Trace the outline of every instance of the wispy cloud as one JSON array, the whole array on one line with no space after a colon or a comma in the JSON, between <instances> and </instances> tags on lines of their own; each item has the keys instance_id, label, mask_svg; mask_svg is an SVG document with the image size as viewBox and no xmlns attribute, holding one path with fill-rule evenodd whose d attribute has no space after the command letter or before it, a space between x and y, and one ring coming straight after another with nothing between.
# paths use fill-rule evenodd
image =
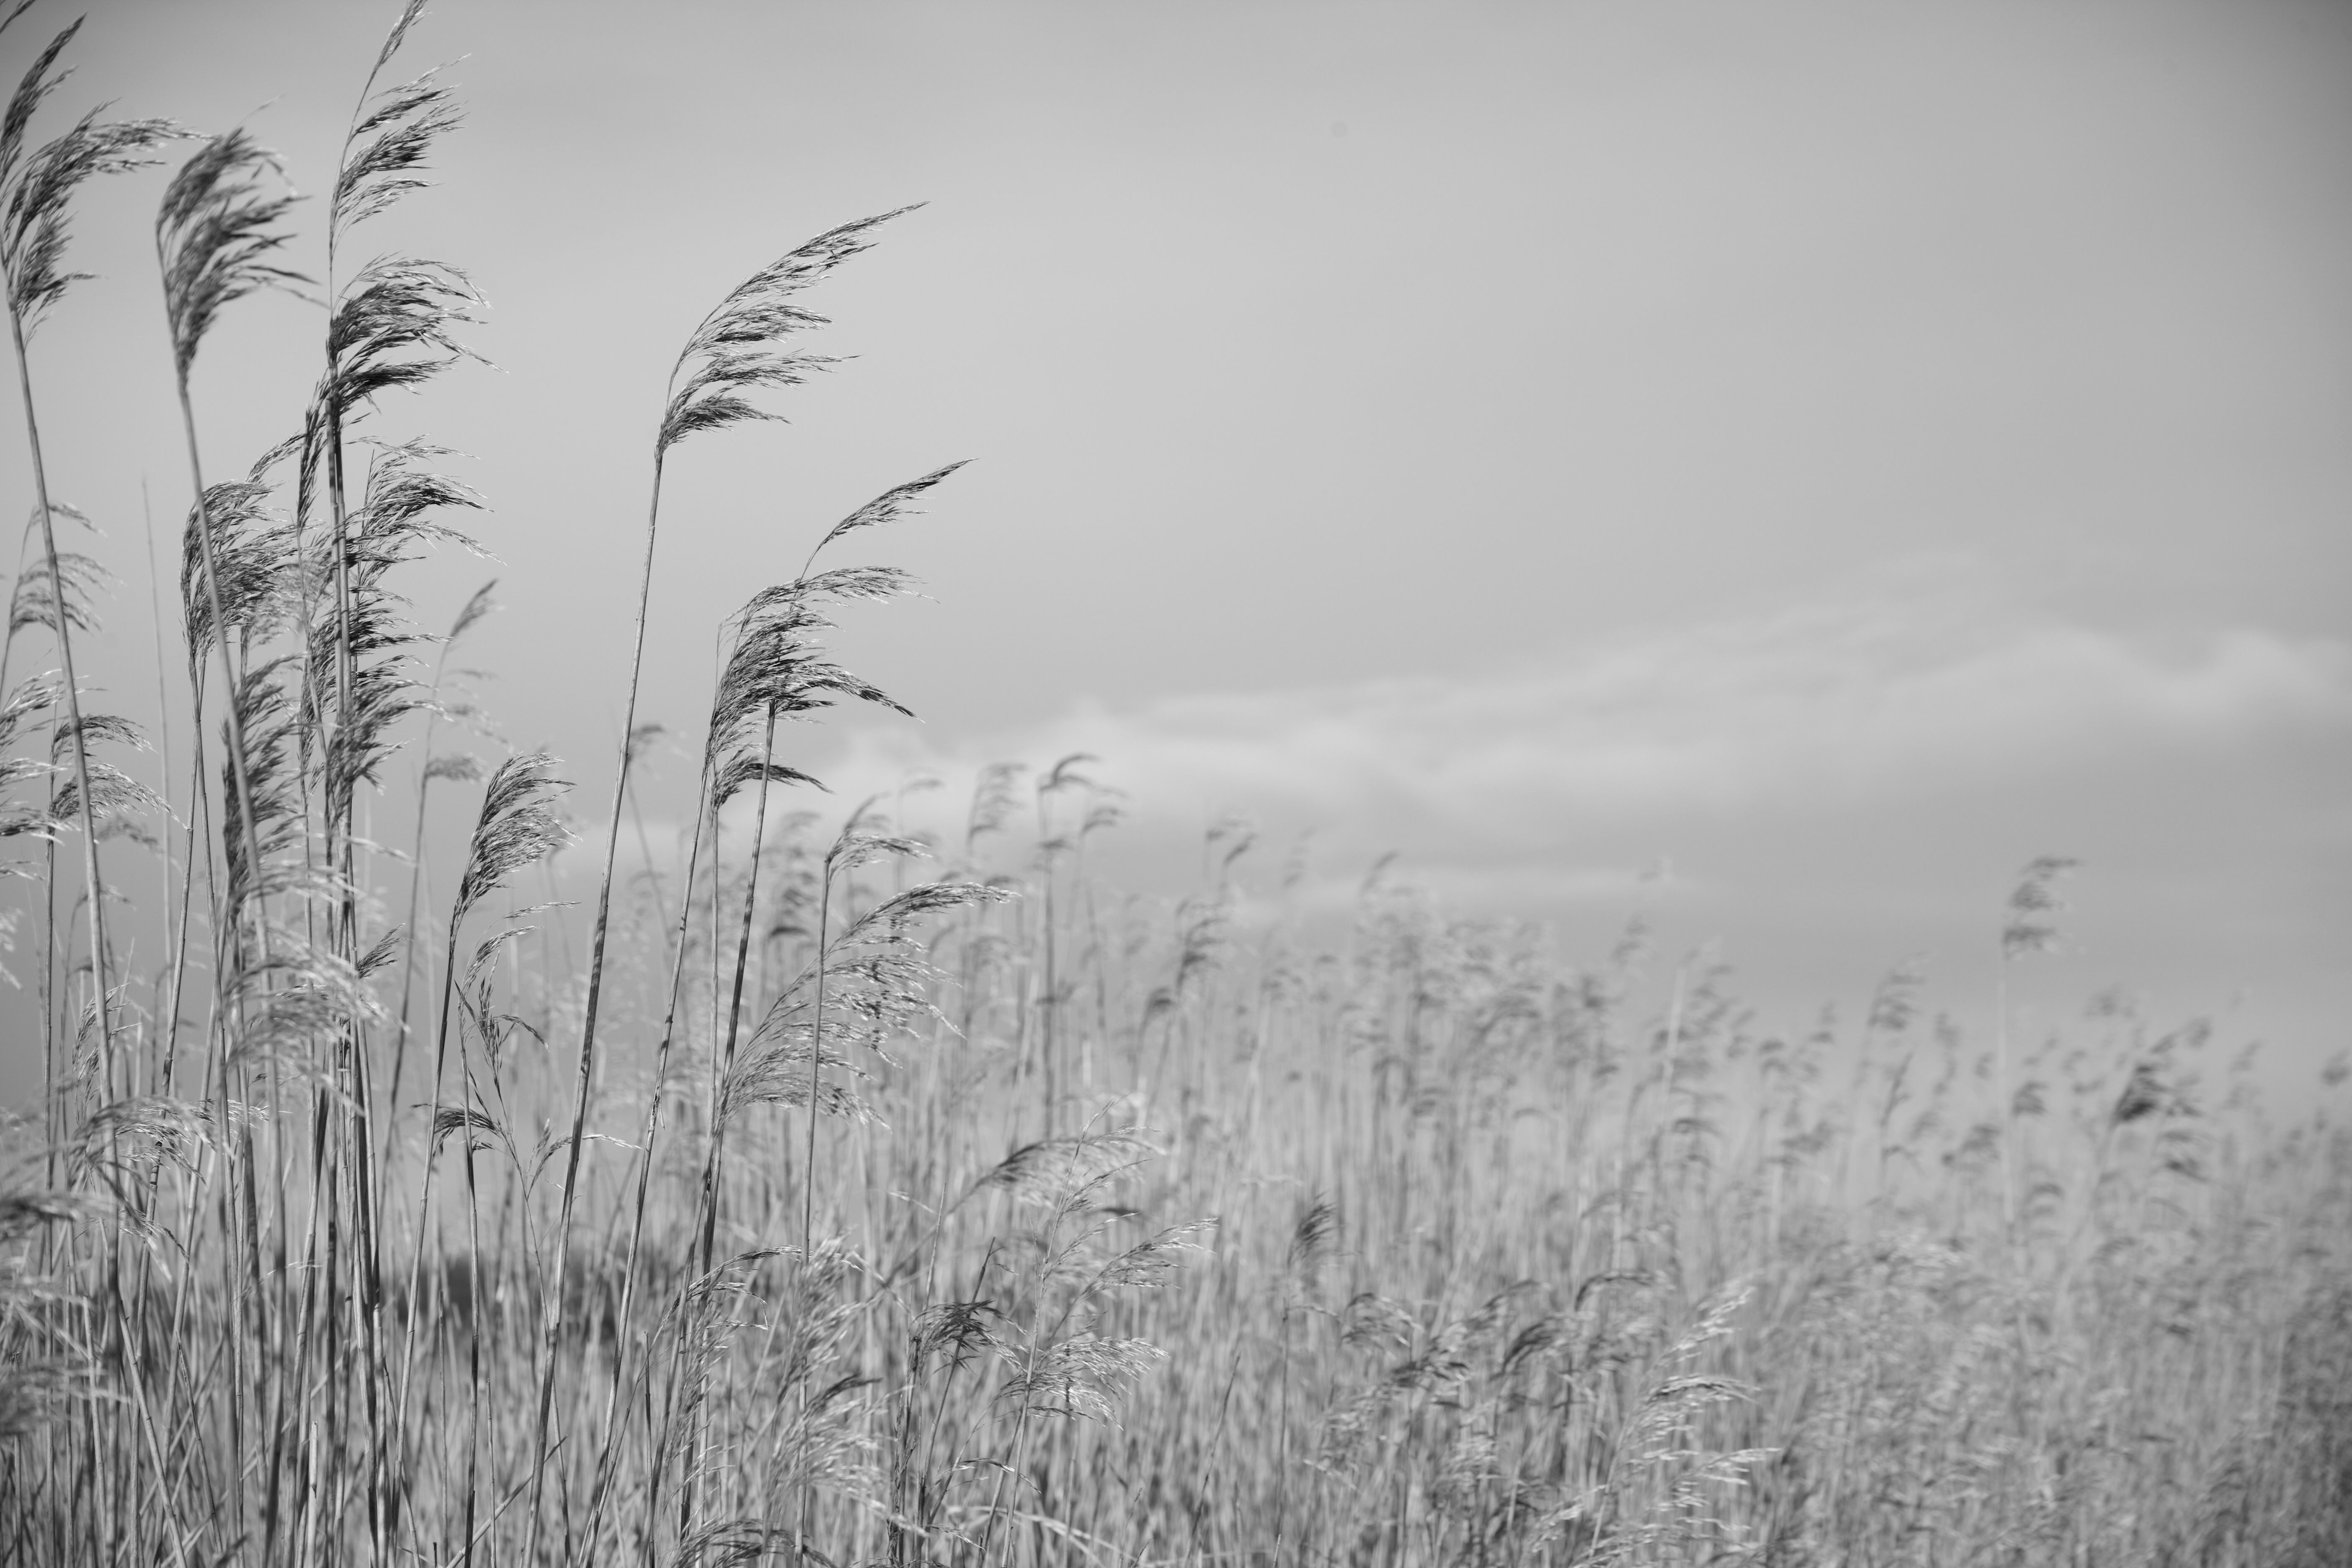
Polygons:
<instances>
[{"instance_id":1,"label":"wispy cloud","mask_svg":"<svg viewBox=\"0 0 2352 1568\"><path fill-rule=\"evenodd\" d=\"M1959 789L2027 791L2080 769L2352 735L2352 647L2245 629L2176 648L2153 647L2084 626L1990 612L1979 601L1914 597L1822 606L1569 651L1551 662L1490 673L1176 697L1125 710L1080 706L1044 725L941 751L904 731L865 733L835 773L878 788L914 765L957 774L995 756L1043 763L1069 751L1094 752L1141 809L1190 825L1225 810L1322 828L1339 844L1403 846L1439 862L1541 851L1567 822L1580 840L1612 826L1654 827L1675 819L1748 820L1762 829L1791 811L1886 812Z\"/></svg>"},{"instance_id":2,"label":"wispy cloud","mask_svg":"<svg viewBox=\"0 0 2352 1568\"><path fill-rule=\"evenodd\" d=\"M1181 895L1203 874L1202 831L1233 814L1262 829L1240 885L1303 912L1343 913L1381 857L1401 851L1400 875L1465 914L1543 918L1581 952L1641 904L1673 942L1721 942L1761 999L1795 1017L1909 953L1928 952L1963 1003L1987 990L2001 900L2023 860L2044 852L2081 856L2079 959L2036 968L2054 999L2120 983L2184 1013L2227 1007L2238 1028L2306 1053L2338 1040L2347 996L2337 955L2351 910L2352 815L2336 783L2352 765L2352 646L2252 628L2160 643L2045 616L1947 583L1584 647L1491 672L1180 696L1123 708L1080 704L1045 723L947 743L911 725L839 732L835 755L812 758L837 808L927 773L947 784L908 800L908 825L956 844L973 777L983 763L1094 753L1088 773L1128 795L1128 824L1101 842L1101 868L1127 891ZM1026 857L1022 830L994 852Z\"/></svg>"}]
</instances>

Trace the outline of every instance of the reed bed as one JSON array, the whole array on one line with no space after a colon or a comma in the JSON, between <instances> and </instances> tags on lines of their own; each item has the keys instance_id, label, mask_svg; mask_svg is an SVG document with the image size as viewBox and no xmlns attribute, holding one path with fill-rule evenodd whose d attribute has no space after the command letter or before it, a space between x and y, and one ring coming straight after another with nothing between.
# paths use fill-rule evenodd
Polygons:
<instances>
[{"instance_id":1,"label":"reed bed","mask_svg":"<svg viewBox=\"0 0 2352 1568\"><path fill-rule=\"evenodd\" d=\"M2165 1027L2108 996L2047 1037L1966 1037L1911 970L1801 1038L1761 1032L1717 967L1653 952L1643 927L1586 965L1533 929L1460 918L1376 876L1338 942L1263 912L1245 832L1213 832L1202 887L1172 905L1121 898L1097 869L1122 812L1092 758L990 768L949 820L919 786L831 816L810 812L791 721L894 700L831 660L828 618L906 592L904 572L835 559L887 536L956 465L882 489L727 624L680 854L656 856L637 794L656 732L631 686L578 963L530 909L572 836L553 758L483 755L445 658L493 605L485 587L445 633L408 624L403 586L478 506L428 440L374 430L463 360L473 291L459 268L360 247L460 118L438 77L401 78L412 3L373 62L309 241L270 154L246 135L90 116L44 132L74 28L37 51L0 130L0 248L37 490L0 671L0 833L46 1074L0 1190L0 1560L14 1563L824 1563L1027 1568L1163 1564L2034 1563L2342 1564L2352 1551L2352 1142L2321 1112L2282 1125L2199 1024ZM155 243L189 466L178 625L196 752L157 768L131 721L86 709L73 654L100 631L100 563L67 551L40 455L38 326L68 332L68 218L89 181L166 162ZM662 471L831 363L801 344L824 278L880 239L895 212L839 226L752 272L685 337L650 458L637 645L660 565ZM206 479L189 374L221 310L278 288L328 305L303 426L228 481ZM2064 862L2036 861L1985 929L2008 973L2051 942ZM360 806L380 794L415 806L406 855L367 842ZM477 805L467 843L431 845L425 800L460 791ZM167 959L134 970L121 932L160 931ZM161 858L171 898L137 908Z\"/></svg>"}]
</instances>

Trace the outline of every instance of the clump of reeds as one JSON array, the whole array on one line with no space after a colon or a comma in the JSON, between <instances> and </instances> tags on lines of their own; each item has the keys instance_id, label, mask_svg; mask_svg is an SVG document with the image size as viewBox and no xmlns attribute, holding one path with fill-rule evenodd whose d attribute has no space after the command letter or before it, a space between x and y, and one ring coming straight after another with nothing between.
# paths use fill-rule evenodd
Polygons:
<instances>
[{"instance_id":1,"label":"clump of reeds","mask_svg":"<svg viewBox=\"0 0 2352 1568\"><path fill-rule=\"evenodd\" d=\"M457 728L496 744L446 656L490 607L484 587L437 637L406 620L408 586L482 508L425 439L370 435L392 392L430 390L478 303L456 267L352 252L361 226L390 219L459 116L437 74L380 88L420 19L406 4L371 67L324 200L315 286L278 161L240 129L203 141L163 187L155 238L190 484L178 595L193 755L155 790L123 720L89 710L72 650L101 636L102 566L64 548L33 423L35 496L0 675L0 884L35 985L48 1079L0 1190L0 1559L12 1563L823 1563L975 1568L1160 1563L2338 1563L2352 1553L2352 1146L2326 1114L2275 1125L2204 1025L2158 1027L2116 996L2027 1047L2010 1018L2014 966L2053 944L2062 860L2036 860L1988 923L2004 975L1988 1039L1937 1013L1928 974L1899 964L1853 1026L1765 1032L1711 955L1662 964L1643 925L1588 967L1530 929L1458 918L1379 870L1334 948L1253 913L1255 831L1236 818L1210 830L1197 890L1170 906L1115 896L1093 846L1121 816L1097 758L988 767L945 820L914 819L931 778L827 815L792 725L845 705L905 711L827 652L833 616L908 593L906 573L825 557L908 517L955 465L894 486L816 535L727 622L676 862L658 864L639 808L660 723L638 713L635 662L579 965L557 858L575 837L553 758L432 749ZM873 243L891 213L832 228L751 275L686 334L656 427L636 640L654 586L666 467L687 438L773 418L765 398L835 362L806 348L810 291ZM28 415L33 325L65 331L67 217L91 176L132 171L179 132L163 121L85 119L36 141L72 27L39 54L0 127L0 247ZM228 480L210 480L194 440L195 365L224 318L259 293L317 291L327 317L299 426ZM140 910L120 865L161 848L169 909ZM477 790L469 836L437 846L425 801ZM160 925L169 962L133 973L124 930ZM406 855L371 845L366 806L392 798ZM619 898L623 816L637 825L642 892Z\"/></svg>"}]
</instances>

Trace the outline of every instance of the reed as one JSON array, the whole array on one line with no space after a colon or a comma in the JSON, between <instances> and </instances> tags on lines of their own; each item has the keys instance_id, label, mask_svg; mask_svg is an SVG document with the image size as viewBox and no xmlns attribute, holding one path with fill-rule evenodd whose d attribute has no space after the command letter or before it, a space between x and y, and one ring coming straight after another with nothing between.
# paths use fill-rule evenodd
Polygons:
<instances>
[{"instance_id":1,"label":"reed","mask_svg":"<svg viewBox=\"0 0 2352 1568\"><path fill-rule=\"evenodd\" d=\"M231 305L294 290L301 217L272 155L239 130L204 140L163 188L155 243L189 482L177 620L196 750L158 910L104 882L164 807L131 773L131 727L83 703L104 571L58 544L25 345L72 325L61 258L71 202L181 134L165 121L82 119L37 142L74 28L42 50L0 127L0 237L33 458L35 522L0 660L0 879L36 957L50 1076L0 1184L0 1562L827 1563L939 1568L1769 1563L2336 1564L2352 1557L2352 1143L2340 1126L2341 1062L2281 1121L2209 1027L2102 996L2044 1040L2014 1026L2015 966L2054 942L2062 860L2035 860L1985 923L2003 975L1985 1039L1964 1031L1916 963L1801 1033L1761 1029L1712 954L1661 958L1643 924L1586 963L1538 931L1458 915L1377 867L1342 933L1296 925L1244 821L1208 832L1196 889L1171 904L1119 896L1093 848L1123 817L1097 758L990 765L954 800L931 778L827 814L793 723L902 706L835 661L830 634L915 585L898 567L838 563L914 516L960 464L896 485L820 532L724 624L679 855L659 866L636 809L652 734L638 692L669 461L687 438L776 417L765 400L824 369L810 294L908 208L834 227L751 274L686 334L656 422L622 739L575 971L557 857L575 837L554 758L496 754L447 658L490 607L486 585L438 636L409 624L406 599L479 505L424 437L370 435L391 402L462 360L471 285L446 263L353 258L354 230L393 214L459 111L436 74L383 88L420 16L405 4L376 54L321 206L326 331L299 428L225 483L195 442L198 354ZM143 920L170 935L169 960L140 976L122 951ZM473 804L466 840L436 846L426 800ZM406 857L366 847L370 801L408 830ZM623 811L631 812L646 875L623 877ZM9 676L49 648L58 673Z\"/></svg>"}]
</instances>

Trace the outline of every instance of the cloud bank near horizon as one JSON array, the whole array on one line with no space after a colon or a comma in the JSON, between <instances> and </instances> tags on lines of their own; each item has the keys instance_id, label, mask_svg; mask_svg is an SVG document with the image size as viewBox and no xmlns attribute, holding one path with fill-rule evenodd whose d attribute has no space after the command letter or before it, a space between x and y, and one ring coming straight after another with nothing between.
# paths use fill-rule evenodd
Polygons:
<instances>
[{"instance_id":1,"label":"cloud bank near horizon","mask_svg":"<svg viewBox=\"0 0 2352 1568\"><path fill-rule=\"evenodd\" d=\"M945 786L904 797L905 823L957 851L978 770L1004 760L1038 771L1083 752L1088 776L1123 793L1126 821L1096 842L1097 867L1117 889L1170 900L1202 885L1204 831L1239 818L1258 832L1235 879L1255 904L1325 921L1343 916L1381 858L1457 914L1543 921L1574 954L1600 954L1633 908L1645 909L1670 947L1719 942L1749 994L1786 1024L1832 998L1854 998L1889 964L1922 953L1964 1014L1989 996L2001 903L2026 859L2053 852L2080 858L2067 958L2038 963L2024 983L2063 1009L2110 985L2138 994L2156 1016L2210 1015L2313 1062L2345 1046L2352 994L2339 954L2352 921L2352 806L2335 782L2352 773L2352 645L2250 627L2165 644L2020 610L1978 593L1891 592L1576 647L1506 671L1171 696L1120 707L1085 702L1027 727L950 738L905 724L801 731L832 744L803 752L834 794L791 802L834 815L929 774ZM1034 818L1022 816L989 853L1008 868L1025 858Z\"/></svg>"},{"instance_id":2,"label":"cloud bank near horizon","mask_svg":"<svg viewBox=\"0 0 2352 1568\"><path fill-rule=\"evenodd\" d=\"M2038 974L2054 999L2118 984L2177 1012L2230 1012L2247 1031L2336 1049L2352 998L2335 955L2352 922L2352 805L2331 783L2352 771L2352 645L2247 627L2168 645L2021 610L1983 593L1928 587L1600 643L1494 674L1180 696L1121 709L1083 705L1030 729L940 746L909 728L863 731L825 773L840 793L891 790L915 769L949 781L919 819L944 827L978 765L1005 757L1041 766L1075 751L1102 758L1090 772L1132 796L1116 877L1164 892L1197 884L1202 829L1234 813L1265 830L1244 880L1270 893L1299 834L1311 831L1307 876L1287 896L1307 910L1344 910L1381 856L1459 912L1552 922L1579 951L1597 946L1636 904L1663 910L1679 941L1720 941L1752 983L1794 1008L1853 992L1883 966L1919 952L1964 991L1988 980L2000 906L2023 861L2048 852L2081 857L2079 959Z\"/></svg>"},{"instance_id":3,"label":"cloud bank near horizon","mask_svg":"<svg viewBox=\"0 0 2352 1568\"><path fill-rule=\"evenodd\" d=\"M1568 897L1622 882L1561 864L1555 887L1528 865L1626 833L1646 842L1735 826L1946 816L1973 798L2017 815L2135 772L2150 781L2252 770L2287 785L2352 746L2352 645L2242 629L2168 649L2063 621L1991 615L1963 604L1883 601L1811 607L1587 647L1549 663L1477 677L1430 677L1181 696L1117 709L1085 702L1044 723L943 745L908 727L862 729L823 772L843 797L894 790L910 773L933 773L961 785L985 762L1013 758L1040 766L1078 751L1101 759L1087 771L1131 796L1135 824L1150 831L1194 831L1231 813L1291 829L1311 827L1338 853L1401 851L1432 867L1488 863L1514 868L1496 890ZM2344 847L2345 821L2320 809L2314 848Z\"/></svg>"}]
</instances>

